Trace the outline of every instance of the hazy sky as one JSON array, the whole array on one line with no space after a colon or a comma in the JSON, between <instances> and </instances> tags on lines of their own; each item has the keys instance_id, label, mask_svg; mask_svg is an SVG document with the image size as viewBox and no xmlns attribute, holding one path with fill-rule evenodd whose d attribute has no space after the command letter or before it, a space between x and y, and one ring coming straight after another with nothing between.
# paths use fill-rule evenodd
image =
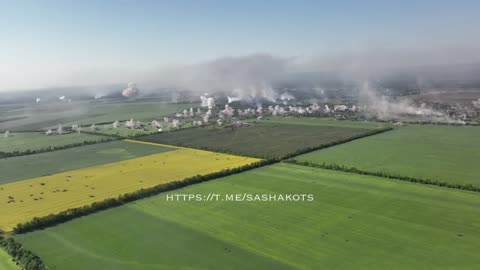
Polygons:
<instances>
[{"instance_id":1,"label":"hazy sky","mask_svg":"<svg viewBox=\"0 0 480 270\"><path fill-rule=\"evenodd\" d=\"M27 88L36 88L59 85L88 83L89 74L104 75L106 83L116 77L112 74L128 74L132 71L139 72L170 65L195 63L219 57L266 53L284 57L293 56L303 58L327 54L354 51L369 48L404 49L447 48L478 48L480 33L480 1L443 1L439 0L423 1L313 1L249 0L211 1L207 0L175 1L112 1L102 0L92 1L0 0L0 90ZM135 80L129 77L126 81Z\"/></svg>"}]
</instances>

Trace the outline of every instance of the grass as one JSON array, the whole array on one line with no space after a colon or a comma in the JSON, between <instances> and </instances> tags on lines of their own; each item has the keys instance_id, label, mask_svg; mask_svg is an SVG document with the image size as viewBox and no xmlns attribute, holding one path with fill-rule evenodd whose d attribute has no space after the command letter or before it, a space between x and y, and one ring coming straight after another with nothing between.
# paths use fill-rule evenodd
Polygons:
<instances>
[{"instance_id":1,"label":"grass","mask_svg":"<svg viewBox=\"0 0 480 270\"><path fill-rule=\"evenodd\" d=\"M0 184L49 175L83 168L93 166L122 161L130 159L159 153L172 150L172 148L147 145L122 141L108 142L56 151L38 154L4 159L0 159Z\"/></svg>"},{"instance_id":2,"label":"grass","mask_svg":"<svg viewBox=\"0 0 480 270\"><path fill-rule=\"evenodd\" d=\"M42 217L69 209L76 208L110 198L115 198L120 195L151 187L176 180L180 180L197 175L204 175L230 168L238 167L259 161L258 159L242 157L190 149L176 149L178 150L128 160L75 170L37 178L0 185L0 230L11 231L16 224L25 222L37 217Z\"/></svg>"},{"instance_id":3,"label":"grass","mask_svg":"<svg viewBox=\"0 0 480 270\"><path fill-rule=\"evenodd\" d=\"M99 141L105 137L94 135L73 133L61 135L52 135L48 136L43 133L31 132L24 132L22 133L12 133L6 138L2 136L0 138L0 151L5 152L21 151L30 150L35 150L44 149L50 147L55 147L72 144L79 143L86 141Z\"/></svg>"},{"instance_id":4,"label":"grass","mask_svg":"<svg viewBox=\"0 0 480 270\"><path fill-rule=\"evenodd\" d=\"M476 269L480 263L480 259L477 255L480 248L480 199L476 193L435 187L293 165L283 163L192 186L173 192L145 199L40 231L16 236L17 240L41 257L50 269L128 269L135 270L158 269ZM167 194L206 194L230 194L314 194L314 201L284 202L166 201Z\"/></svg>"},{"instance_id":5,"label":"grass","mask_svg":"<svg viewBox=\"0 0 480 270\"><path fill-rule=\"evenodd\" d=\"M20 267L19 267L13 262L11 257L1 248L0 249L0 269L5 270L20 270Z\"/></svg>"},{"instance_id":6,"label":"grass","mask_svg":"<svg viewBox=\"0 0 480 270\"><path fill-rule=\"evenodd\" d=\"M262 121L249 127L243 127L234 129L226 127L192 128L168 133L148 135L137 139L141 140L171 145L176 145L209 150L262 158L280 158L286 155L305 148L318 146L348 138L368 132L370 129L357 128L339 127L323 125L303 125Z\"/></svg>"},{"instance_id":7,"label":"grass","mask_svg":"<svg viewBox=\"0 0 480 270\"><path fill-rule=\"evenodd\" d=\"M388 132L354 141L331 148L306 154L295 158L300 161L308 161L320 164L337 164L373 172L381 172L396 175L427 179L434 179L445 182L457 184L480 186L480 168L479 164L480 156L480 127L423 126L407 126Z\"/></svg>"},{"instance_id":8,"label":"grass","mask_svg":"<svg viewBox=\"0 0 480 270\"><path fill-rule=\"evenodd\" d=\"M134 101L110 102L93 101L89 102L82 102L62 103L62 102L31 104L27 104L19 106L11 106L3 108L0 119L0 131L18 131L46 129L61 124L68 126L73 124L88 125L95 123L112 122L116 120L126 120L133 118L136 120L146 120L150 121L154 119L161 120L162 117L182 110L194 106L191 104L172 104L159 102L143 101Z\"/></svg>"}]
</instances>

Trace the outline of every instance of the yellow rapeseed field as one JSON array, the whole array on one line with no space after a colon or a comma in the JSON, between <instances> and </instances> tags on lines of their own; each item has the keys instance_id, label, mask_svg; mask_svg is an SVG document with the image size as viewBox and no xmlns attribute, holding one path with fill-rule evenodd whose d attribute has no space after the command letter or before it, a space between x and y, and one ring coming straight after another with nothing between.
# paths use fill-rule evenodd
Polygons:
<instances>
[{"instance_id":1,"label":"yellow rapeseed field","mask_svg":"<svg viewBox=\"0 0 480 270\"><path fill-rule=\"evenodd\" d=\"M35 217L39 217L90 204L96 201L101 201L107 198L114 198L121 194L127 193L175 180L179 180L196 175L208 174L228 168L234 168L259 161L259 159L229 155L206 151L182 148L178 148L177 150L119 162L86 168L0 185L0 230L11 231L16 224L28 221Z\"/></svg>"}]
</instances>

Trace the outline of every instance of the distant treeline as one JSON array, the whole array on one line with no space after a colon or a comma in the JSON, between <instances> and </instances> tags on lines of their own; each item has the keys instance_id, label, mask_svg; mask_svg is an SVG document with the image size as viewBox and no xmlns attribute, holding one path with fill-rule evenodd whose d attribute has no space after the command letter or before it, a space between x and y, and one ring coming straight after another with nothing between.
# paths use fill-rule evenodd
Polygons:
<instances>
[{"instance_id":1,"label":"distant treeline","mask_svg":"<svg viewBox=\"0 0 480 270\"><path fill-rule=\"evenodd\" d=\"M42 261L38 256L34 254L29 250L25 249L21 244L17 242L12 238L5 238L2 236L0 236L0 247L4 249L12 258L16 263L16 264L21 266L24 270L43 270L47 269Z\"/></svg>"},{"instance_id":2,"label":"distant treeline","mask_svg":"<svg viewBox=\"0 0 480 270\"><path fill-rule=\"evenodd\" d=\"M109 137L111 137L117 140L121 140L127 138L124 136L122 136L118 134L110 134L104 133L93 131L85 131L83 130L80 132L84 134L95 135Z\"/></svg>"},{"instance_id":3,"label":"distant treeline","mask_svg":"<svg viewBox=\"0 0 480 270\"><path fill-rule=\"evenodd\" d=\"M156 132L148 133L142 133L141 131L137 133L128 135L123 135L112 133L104 133L100 131L82 131L82 133L94 135L99 135L113 137L120 140L125 139L131 139L146 136L156 134L160 134ZM184 127L180 126L179 128L175 129L171 129L164 132L167 133L174 132L183 130L185 129L196 128L198 127Z\"/></svg>"},{"instance_id":4,"label":"distant treeline","mask_svg":"<svg viewBox=\"0 0 480 270\"><path fill-rule=\"evenodd\" d=\"M84 216L103 210L119 206L129 202L159 194L160 193L177 189L193 184L199 183L239 173L267 165L277 162L277 160L265 160L236 168L223 170L221 171L205 175L199 175L187 178L183 180L161 184L150 188L141 189L137 191L121 195L116 198L107 199L99 202L95 202L90 205L66 210L59 213L41 217L36 217L27 222L18 224L12 231L16 234L30 232L36 230L63 223L71 220L75 218Z\"/></svg>"},{"instance_id":5,"label":"distant treeline","mask_svg":"<svg viewBox=\"0 0 480 270\"><path fill-rule=\"evenodd\" d=\"M354 167L347 167L342 165L321 163L322 164L306 161L293 160L285 160L284 162L294 164L318 168L340 171L357 174L374 176L410 182L430 185L434 185L444 187L458 189L471 191L480 192L480 187L477 187L470 184L465 185L459 184L454 184L436 180L428 179L415 178L406 176L395 175L382 172L374 172L362 170Z\"/></svg>"},{"instance_id":6,"label":"distant treeline","mask_svg":"<svg viewBox=\"0 0 480 270\"><path fill-rule=\"evenodd\" d=\"M397 121L389 120L376 119L370 118L366 118L361 116L349 115L345 115L345 117L337 117L333 116L333 117L323 113L316 113L318 114L300 115L302 114L288 115L291 116L298 117L302 117L309 118L307 117L323 118L327 116L330 118L334 118L340 121L344 120L357 121L366 121L364 120L375 122L385 123L392 124ZM452 122L448 122L426 121L414 121L404 120L402 121L398 121L406 124L417 125L430 125L453 126L480 126L480 123L474 123L468 122L464 123Z\"/></svg>"},{"instance_id":7,"label":"distant treeline","mask_svg":"<svg viewBox=\"0 0 480 270\"><path fill-rule=\"evenodd\" d=\"M11 121L19 120L29 118L25 116L21 116L23 117L15 117L0 119L0 123L8 122Z\"/></svg>"},{"instance_id":8,"label":"distant treeline","mask_svg":"<svg viewBox=\"0 0 480 270\"><path fill-rule=\"evenodd\" d=\"M33 150L29 149L21 151L17 150L9 152L6 152L0 151L0 159L3 158L7 158L21 156L29 155L48 152L60 150L88 145L105 142L116 140L117 140L117 138L108 136L102 136L104 137L98 140L88 140L81 142L69 144L58 146L50 146L43 148L35 149Z\"/></svg>"},{"instance_id":9,"label":"distant treeline","mask_svg":"<svg viewBox=\"0 0 480 270\"><path fill-rule=\"evenodd\" d=\"M473 123L465 122L467 123L448 122L444 122L424 121L410 121L406 120L408 121L399 121L401 122L408 125L408 124L415 125L430 125L449 126L480 126L480 124L478 123ZM393 123L391 121L383 120L376 119L375 122L389 123Z\"/></svg>"}]
</instances>

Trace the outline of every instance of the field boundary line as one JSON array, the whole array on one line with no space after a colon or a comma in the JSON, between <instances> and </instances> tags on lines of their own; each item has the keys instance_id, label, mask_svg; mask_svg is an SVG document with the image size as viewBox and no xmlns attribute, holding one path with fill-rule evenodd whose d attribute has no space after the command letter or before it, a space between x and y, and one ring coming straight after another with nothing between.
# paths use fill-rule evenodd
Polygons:
<instances>
[{"instance_id":1,"label":"field boundary line","mask_svg":"<svg viewBox=\"0 0 480 270\"><path fill-rule=\"evenodd\" d=\"M0 249L3 249L7 255L11 257L12 261L18 266L18 269L33 269L44 270L49 269L45 265L40 257L28 249L26 249L23 245L18 242L16 242L14 238L10 237L6 238L0 234Z\"/></svg>"},{"instance_id":2,"label":"field boundary line","mask_svg":"<svg viewBox=\"0 0 480 270\"><path fill-rule=\"evenodd\" d=\"M480 192L480 187L474 186L471 184L464 185L462 184L454 184L443 181L433 179L429 179L417 178L407 176L397 175L380 172L376 172L363 170L353 167L349 167L342 165L321 163L317 163L306 161L300 161L293 159L285 160L282 162L298 165L315 168L325 169L329 170L338 171L363 175L373 176L390 179L426 185L432 185L447 188L456 189L475 192Z\"/></svg>"},{"instance_id":3,"label":"field boundary line","mask_svg":"<svg viewBox=\"0 0 480 270\"><path fill-rule=\"evenodd\" d=\"M151 142L135 140L131 139L124 139L124 141L132 143L144 144L149 145L159 146L173 148L179 149L196 150L201 150L203 149L199 149L184 147L164 144ZM204 149L203 151L205 151Z\"/></svg>"},{"instance_id":4,"label":"field boundary line","mask_svg":"<svg viewBox=\"0 0 480 270\"><path fill-rule=\"evenodd\" d=\"M17 151L6 152L0 151L0 159L4 159L8 158L24 156L51 152L64 150L72 148L80 147L90 145L115 141L119 140L119 138L97 134L88 134L104 138L97 140L89 140L78 143L75 143L52 147L52 146L47 147L35 150L31 150Z\"/></svg>"}]
</instances>

